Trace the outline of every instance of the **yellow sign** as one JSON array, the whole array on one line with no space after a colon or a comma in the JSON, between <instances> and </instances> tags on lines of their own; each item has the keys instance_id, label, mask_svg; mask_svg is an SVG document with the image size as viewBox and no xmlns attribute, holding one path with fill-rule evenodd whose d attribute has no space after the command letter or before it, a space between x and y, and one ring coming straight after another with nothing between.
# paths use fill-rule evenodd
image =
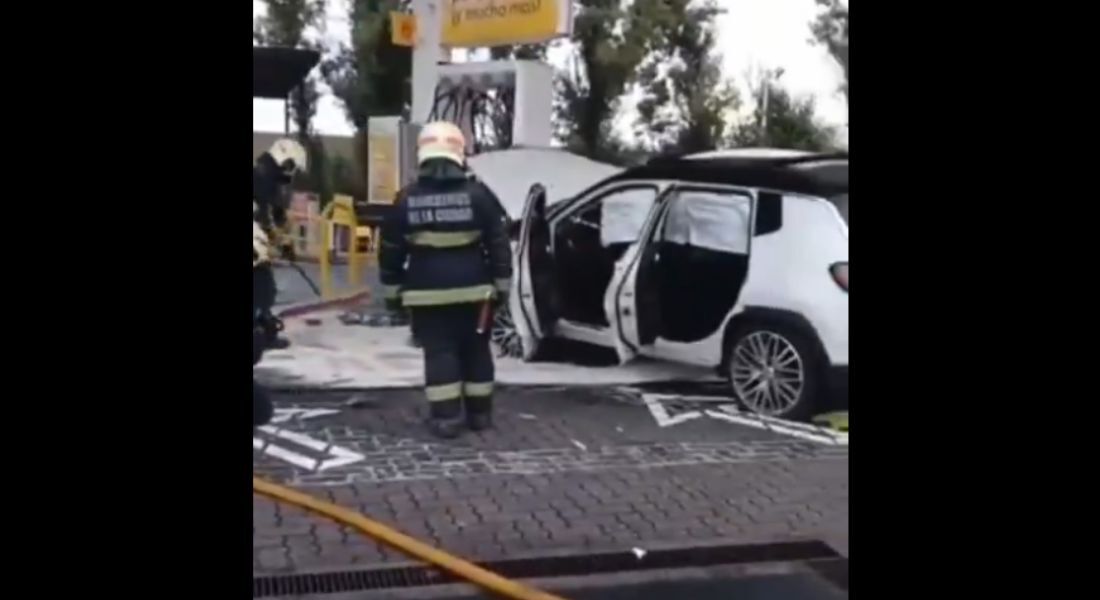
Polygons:
<instances>
[{"instance_id":1,"label":"yellow sign","mask_svg":"<svg viewBox=\"0 0 1100 600\"><path fill-rule=\"evenodd\" d=\"M444 47L478 47L543 42L568 33L571 23L571 0L444 0L443 7L442 40Z\"/></svg>"},{"instance_id":2,"label":"yellow sign","mask_svg":"<svg viewBox=\"0 0 1100 600\"><path fill-rule=\"evenodd\" d=\"M380 203L393 204L398 190L398 161L396 136L384 134L375 134L370 136L369 144L370 162L369 169L370 187L369 200L374 203Z\"/></svg>"},{"instance_id":3,"label":"yellow sign","mask_svg":"<svg viewBox=\"0 0 1100 600\"><path fill-rule=\"evenodd\" d=\"M409 13L390 11L390 17L391 39L393 45L398 46L411 47L415 46L417 32L415 15Z\"/></svg>"}]
</instances>

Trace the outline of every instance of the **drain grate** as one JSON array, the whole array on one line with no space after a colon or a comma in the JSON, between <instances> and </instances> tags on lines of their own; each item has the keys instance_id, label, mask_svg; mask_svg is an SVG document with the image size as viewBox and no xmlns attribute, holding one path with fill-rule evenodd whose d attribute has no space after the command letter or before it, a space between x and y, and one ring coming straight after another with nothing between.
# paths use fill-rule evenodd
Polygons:
<instances>
[{"instance_id":1,"label":"drain grate","mask_svg":"<svg viewBox=\"0 0 1100 600\"><path fill-rule=\"evenodd\" d=\"M820 541L805 541L764 544L699 547L649 551L641 560L632 552L622 552L507 560L479 563L482 567L508 578L519 579L588 575L618 572L770 562L820 561L841 558L831 547ZM432 567L418 566L307 574L280 575L259 577L253 579L253 598L334 593L429 586L460 581L457 577ZM844 561L844 582L846 587L847 565ZM834 580L819 569L827 579Z\"/></svg>"},{"instance_id":2,"label":"drain grate","mask_svg":"<svg viewBox=\"0 0 1100 600\"><path fill-rule=\"evenodd\" d=\"M316 594L328 594L370 590L419 587L451 582L454 579L445 573L430 567L403 567L397 568L279 576L259 577L253 579L253 598L259 598Z\"/></svg>"}]
</instances>

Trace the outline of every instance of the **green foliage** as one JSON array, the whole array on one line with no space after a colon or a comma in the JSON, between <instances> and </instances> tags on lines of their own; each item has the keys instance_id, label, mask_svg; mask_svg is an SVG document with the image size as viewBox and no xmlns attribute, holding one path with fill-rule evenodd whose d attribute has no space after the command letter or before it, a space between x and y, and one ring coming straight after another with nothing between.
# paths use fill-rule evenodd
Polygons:
<instances>
[{"instance_id":1,"label":"green foliage","mask_svg":"<svg viewBox=\"0 0 1100 600\"><path fill-rule=\"evenodd\" d=\"M312 78L308 78L300 85L292 91L289 100L291 119L294 124L299 139L305 140L314 134L312 120L316 113L317 105L320 95L316 83Z\"/></svg>"},{"instance_id":2,"label":"green foliage","mask_svg":"<svg viewBox=\"0 0 1100 600\"><path fill-rule=\"evenodd\" d=\"M318 26L324 18L326 5L324 0L264 0L266 13L255 21L253 33L253 40L262 45L297 48L320 49L304 37L308 28ZM309 171L298 179L298 184L319 194L325 203L332 196L328 178L327 158L319 137L313 134L312 120L316 113L319 96L316 80L310 75L291 94L288 102L298 139L306 149L309 156Z\"/></svg>"},{"instance_id":3,"label":"green foliage","mask_svg":"<svg viewBox=\"0 0 1100 600\"><path fill-rule=\"evenodd\" d=\"M263 0L267 13L256 20L254 28L254 39L265 45L280 46L295 48L307 46L303 33L310 27L317 26L325 16L325 0Z\"/></svg>"},{"instance_id":4,"label":"green foliage","mask_svg":"<svg viewBox=\"0 0 1100 600\"><path fill-rule=\"evenodd\" d=\"M644 95L638 105L639 117L636 128L641 138L651 137L648 143L652 151L681 153L711 150L721 145L725 138L727 126L727 115L738 108L740 101L736 88L722 76L721 56L716 53L715 17L722 13L713 0L698 2L690 0L637 0L648 13L653 24L650 52L639 70L638 81Z\"/></svg>"},{"instance_id":5,"label":"green foliage","mask_svg":"<svg viewBox=\"0 0 1100 600\"><path fill-rule=\"evenodd\" d=\"M810 26L814 41L826 48L829 53L842 69L844 78L842 89L846 99L848 95L848 7L839 0L815 0L821 11Z\"/></svg>"},{"instance_id":6,"label":"green foliage","mask_svg":"<svg viewBox=\"0 0 1100 600\"><path fill-rule=\"evenodd\" d=\"M624 10L619 0L578 0L574 22L572 71L559 78L557 84L559 95L555 112L558 134L572 151L597 160L621 162L621 145L615 141L612 131L612 123L622 95L635 77L637 69L653 44L656 26L651 8L660 0L638 0Z\"/></svg>"},{"instance_id":7,"label":"green foliage","mask_svg":"<svg viewBox=\"0 0 1100 600\"><path fill-rule=\"evenodd\" d=\"M412 68L411 49L392 45L389 11L409 9L409 0L353 0L350 13L352 47L343 49L333 58L326 61L322 68L326 80L332 88L334 93L343 103L348 119L361 131L366 129L369 117L406 114L408 103L411 99L411 72Z\"/></svg>"},{"instance_id":8,"label":"green foliage","mask_svg":"<svg viewBox=\"0 0 1100 600\"><path fill-rule=\"evenodd\" d=\"M764 121L761 103L757 103L753 121L743 123L733 129L729 144L736 147L772 147L810 151L826 151L835 149L836 130L818 122L813 98L793 98L788 91L773 83L764 83L769 86L767 109L766 132L763 126ZM760 93L756 94L758 101L762 96L762 88Z\"/></svg>"},{"instance_id":9,"label":"green foliage","mask_svg":"<svg viewBox=\"0 0 1100 600\"><path fill-rule=\"evenodd\" d=\"M358 177L355 165L351 160L341 156L335 156L331 158L329 172L331 180L331 188L334 194L350 195L356 198L362 198L366 196L366 189Z\"/></svg>"},{"instance_id":10,"label":"green foliage","mask_svg":"<svg viewBox=\"0 0 1100 600\"><path fill-rule=\"evenodd\" d=\"M407 11L410 7L410 0L352 0L350 14L351 46L342 48L332 57L322 63L322 73L337 98L341 100L348 119L359 132L356 138L356 161L365 164L368 121L371 116L407 115L411 98L412 49L393 45L389 13L393 11ZM330 178L335 191L361 198L366 196L367 175L363 167L342 158L333 160Z\"/></svg>"},{"instance_id":11,"label":"green foliage","mask_svg":"<svg viewBox=\"0 0 1100 600\"><path fill-rule=\"evenodd\" d=\"M325 0L263 0L267 11L254 22L253 41L262 45L296 48L304 48L317 49L315 44L307 40L304 34L308 28L318 26L323 20L325 13ZM289 101L293 120L300 138L304 140L312 133L311 122L316 110L319 96L314 79L310 76L293 92Z\"/></svg>"}]
</instances>

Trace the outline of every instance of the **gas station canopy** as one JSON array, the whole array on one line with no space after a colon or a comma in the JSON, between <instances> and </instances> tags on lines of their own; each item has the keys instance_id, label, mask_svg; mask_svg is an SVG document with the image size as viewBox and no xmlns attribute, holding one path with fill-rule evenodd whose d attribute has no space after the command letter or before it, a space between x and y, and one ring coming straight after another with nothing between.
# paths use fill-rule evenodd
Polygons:
<instances>
[{"instance_id":1,"label":"gas station canopy","mask_svg":"<svg viewBox=\"0 0 1100 600\"><path fill-rule=\"evenodd\" d=\"M283 47L253 47L253 97L285 100L291 91L303 81L320 59L320 54L316 51Z\"/></svg>"}]
</instances>

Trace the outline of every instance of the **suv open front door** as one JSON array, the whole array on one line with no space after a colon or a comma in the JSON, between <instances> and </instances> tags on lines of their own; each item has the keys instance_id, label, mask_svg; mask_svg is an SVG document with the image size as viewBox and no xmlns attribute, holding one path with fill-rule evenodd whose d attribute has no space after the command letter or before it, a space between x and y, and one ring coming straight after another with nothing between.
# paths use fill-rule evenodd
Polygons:
<instances>
[{"instance_id":1,"label":"suv open front door","mask_svg":"<svg viewBox=\"0 0 1100 600\"><path fill-rule=\"evenodd\" d=\"M535 356L543 339L553 326L557 318L557 301L555 294L553 260L550 249L550 234L546 214L546 190L539 184L533 184L529 191L521 218L520 231L516 252L516 272L513 278L509 306L517 332L522 342L524 360L529 360Z\"/></svg>"}]
</instances>

